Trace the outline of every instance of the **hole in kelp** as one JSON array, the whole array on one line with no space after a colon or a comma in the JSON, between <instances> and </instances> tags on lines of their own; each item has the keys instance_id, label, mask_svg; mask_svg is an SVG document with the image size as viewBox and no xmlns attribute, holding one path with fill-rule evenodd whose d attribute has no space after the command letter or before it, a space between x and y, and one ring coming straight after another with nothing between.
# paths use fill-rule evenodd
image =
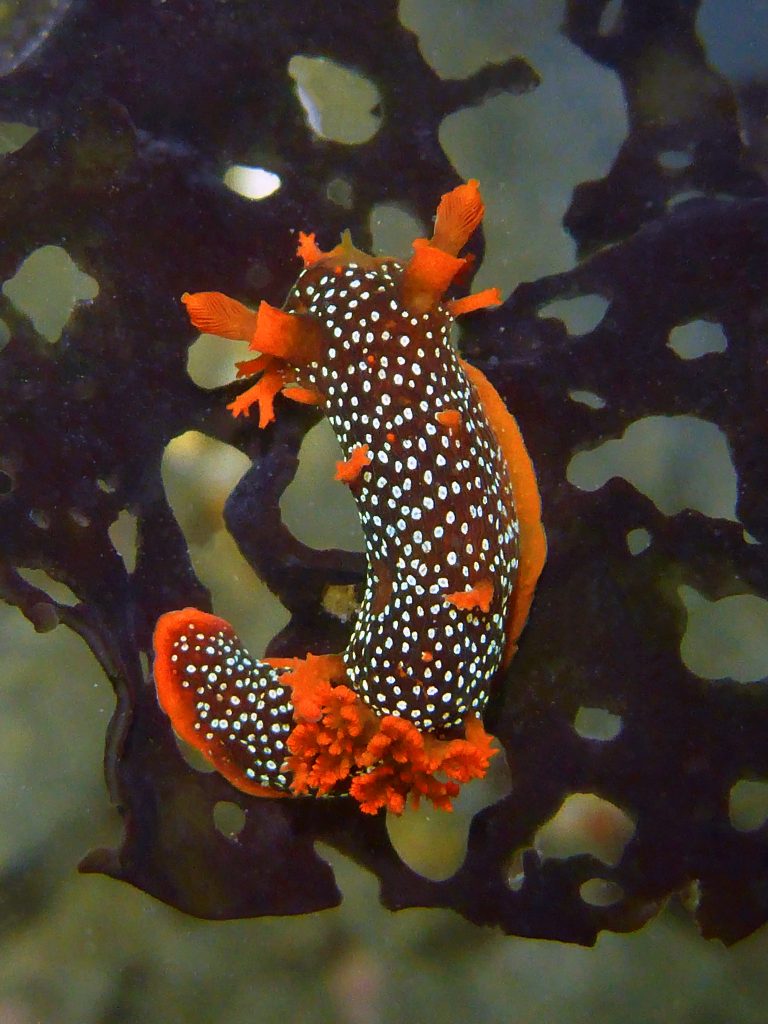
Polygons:
<instances>
[{"instance_id":1,"label":"hole in kelp","mask_svg":"<svg viewBox=\"0 0 768 1024\"><path fill-rule=\"evenodd\" d=\"M457 798L453 813L449 814L422 803L417 811L409 807L400 817L387 813L387 829L393 846L400 857L412 870L435 881L440 881L452 876L461 865L466 855L467 839L470 823L456 806Z\"/></svg>"},{"instance_id":2,"label":"hole in kelp","mask_svg":"<svg viewBox=\"0 0 768 1024\"><path fill-rule=\"evenodd\" d=\"M592 409L597 410L604 408L606 404L605 399L593 392L586 390L569 390L568 395L571 400L579 404L583 404Z\"/></svg>"},{"instance_id":3,"label":"hole in kelp","mask_svg":"<svg viewBox=\"0 0 768 1024\"><path fill-rule=\"evenodd\" d=\"M372 914L378 913L380 886L379 879L360 864L333 847L321 841L316 841L313 845L317 855L331 867L338 887L343 895L344 905L348 907L353 906L360 908L365 907L365 920L369 923Z\"/></svg>"},{"instance_id":4,"label":"hole in kelp","mask_svg":"<svg viewBox=\"0 0 768 1024\"><path fill-rule=\"evenodd\" d=\"M621 717L603 708L598 707L580 706L574 721L574 728L577 733L584 738L605 741L609 741L615 739L621 731L623 723Z\"/></svg>"},{"instance_id":5,"label":"hole in kelp","mask_svg":"<svg viewBox=\"0 0 768 1024\"><path fill-rule=\"evenodd\" d=\"M693 160L691 153L685 150L662 150L657 155L657 161L660 167L665 171L674 172L682 170L688 167L692 164Z\"/></svg>"},{"instance_id":6,"label":"hole in kelp","mask_svg":"<svg viewBox=\"0 0 768 1024\"><path fill-rule=\"evenodd\" d=\"M85 529L91 525L91 520L89 515L80 509L74 508L67 509L67 515L73 523L82 529Z\"/></svg>"},{"instance_id":7,"label":"hole in kelp","mask_svg":"<svg viewBox=\"0 0 768 1024\"><path fill-rule=\"evenodd\" d=\"M621 886L609 880L597 877L585 881L580 887L580 895L583 901L592 906L601 907L610 906L622 900L624 896L624 892Z\"/></svg>"},{"instance_id":8,"label":"hole in kelp","mask_svg":"<svg viewBox=\"0 0 768 1024\"><path fill-rule=\"evenodd\" d=\"M598 32L600 36L611 36L620 30L623 11L623 0L608 0L601 13L598 28Z\"/></svg>"},{"instance_id":9,"label":"hole in kelp","mask_svg":"<svg viewBox=\"0 0 768 1024\"><path fill-rule=\"evenodd\" d=\"M577 336L586 334L594 330L603 318L609 305L609 301L599 294L589 294L566 299L559 299L548 303L537 311L541 319L556 318L562 321L570 334Z\"/></svg>"},{"instance_id":10,"label":"hole in kelp","mask_svg":"<svg viewBox=\"0 0 768 1024\"><path fill-rule=\"evenodd\" d=\"M297 55L290 60L288 70L295 83L298 97L305 112L308 124L318 136L337 142L352 145L366 143L380 128L381 116L376 110L380 102L380 94L375 85L362 74L326 58Z\"/></svg>"},{"instance_id":11,"label":"hole in kelp","mask_svg":"<svg viewBox=\"0 0 768 1024\"><path fill-rule=\"evenodd\" d=\"M0 122L0 155L5 155L14 152L19 149L29 141L37 132L37 128L18 122Z\"/></svg>"},{"instance_id":12,"label":"hole in kelp","mask_svg":"<svg viewBox=\"0 0 768 1024\"><path fill-rule=\"evenodd\" d=\"M678 592L686 607L688 618L680 646L681 659L690 671L704 679L730 678L740 683L758 681L768 676L768 600L750 594L734 595L712 602L692 587L680 585Z\"/></svg>"},{"instance_id":13,"label":"hole in kelp","mask_svg":"<svg viewBox=\"0 0 768 1024\"><path fill-rule=\"evenodd\" d=\"M573 793L565 799L556 813L537 833L534 842L535 847L544 858L565 858L579 854L590 854L608 865L615 865L621 859L625 847L634 834L635 828L633 821L626 813L614 804L592 793Z\"/></svg>"},{"instance_id":14,"label":"hole in kelp","mask_svg":"<svg viewBox=\"0 0 768 1024\"><path fill-rule=\"evenodd\" d=\"M42 591L59 604L71 607L78 603L78 598L68 585L53 578L44 569L17 567L16 572L28 583Z\"/></svg>"},{"instance_id":15,"label":"hole in kelp","mask_svg":"<svg viewBox=\"0 0 768 1024\"><path fill-rule=\"evenodd\" d=\"M617 75L583 54L562 32L563 4L515 3L513 15L507 3L442 5L452 13L442 18L426 17L442 35L444 57L439 69L474 63L473 71L485 64L519 54L531 61L541 80L522 95L503 93L487 97L479 106L460 109L444 118L438 138L448 158L463 178L479 178L488 211L483 226L486 244L485 258L472 287L499 286L506 294L521 280L531 281L573 265L573 239L563 226L563 218L573 200L574 182L599 179L606 175L627 135L626 104ZM492 16L500 27L478 55L476 39L488 40L487 24ZM455 6L470 29L461 37L456 32ZM552 153L568 153L567 161L552 160ZM508 52L495 57L494 49L505 44ZM450 76L462 77L468 70L451 71ZM494 14L489 16L485 8L494 7Z\"/></svg>"},{"instance_id":16,"label":"hole in kelp","mask_svg":"<svg viewBox=\"0 0 768 1024\"><path fill-rule=\"evenodd\" d=\"M525 883L525 877L524 862L525 856L529 851L529 849L522 849L516 851L507 866L506 877L506 883L511 890L515 892L521 891Z\"/></svg>"},{"instance_id":17,"label":"hole in kelp","mask_svg":"<svg viewBox=\"0 0 768 1024\"><path fill-rule=\"evenodd\" d=\"M105 727L115 705L112 690L101 668L83 641L73 630L62 628L34 637L18 610L5 604L0 612L0 633L3 639L2 712L0 719L0 818L4 823L0 836L0 859L4 876L3 900L8 913L13 899L17 924L39 904L22 879L53 870L57 864L68 874L84 843L108 843L111 847L120 841L119 823L105 793L99 765L103 757ZM6 1023L27 1024L50 1016L62 1020L62 1014L52 1009L48 1012L6 1016ZM91 1015L87 1012L75 1014L81 1020ZM6 994L0 1000L7 1012ZM85 939L81 926L77 926L78 934Z\"/></svg>"},{"instance_id":18,"label":"hole in kelp","mask_svg":"<svg viewBox=\"0 0 768 1024\"><path fill-rule=\"evenodd\" d=\"M255 574L241 554L232 536L223 526L223 507L232 490L250 467L250 460L232 447L194 431L189 431L170 442L163 455L162 475L168 499L187 540L191 559L197 576L211 591L214 611L232 624L248 649L258 657L269 641L287 623L288 613Z\"/></svg>"},{"instance_id":19,"label":"hole in kelp","mask_svg":"<svg viewBox=\"0 0 768 1024\"><path fill-rule=\"evenodd\" d=\"M182 757L189 767L197 771L205 773L211 773L215 770L209 761L208 761L200 750L181 738L174 731L173 736L179 751Z\"/></svg>"},{"instance_id":20,"label":"hole in kelp","mask_svg":"<svg viewBox=\"0 0 768 1024\"><path fill-rule=\"evenodd\" d=\"M393 256L405 259L410 254L413 239L423 234L424 229L419 220L397 203L380 203L373 207L370 214L369 227L372 238L372 252L384 256Z\"/></svg>"},{"instance_id":21,"label":"hole in kelp","mask_svg":"<svg viewBox=\"0 0 768 1024\"><path fill-rule=\"evenodd\" d=\"M695 320L674 328L669 335L668 345L678 357L684 360L693 360L708 354L724 353L728 346L725 334L720 324L704 320Z\"/></svg>"},{"instance_id":22,"label":"hole in kelp","mask_svg":"<svg viewBox=\"0 0 768 1024\"><path fill-rule=\"evenodd\" d=\"M492 758L486 777L463 786L453 802L453 811L447 812L435 809L428 801L424 801L416 811L409 805L402 815L387 814L387 828L391 842L402 860L412 869L422 875L435 881L440 881L453 875L465 859L469 829L475 815L484 808L495 802L509 791L511 784L510 774L503 751Z\"/></svg>"},{"instance_id":23,"label":"hole in kelp","mask_svg":"<svg viewBox=\"0 0 768 1024\"><path fill-rule=\"evenodd\" d=\"M130 574L134 571L136 559L137 533L137 517L125 509L119 513L117 518L110 527L108 532L110 540L118 554L122 557L126 569Z\"/></svg>"},{"instance_id":24,"label":"hole in kelp","mask_svg":"<svg viewBox=\"0 0 768 1024\"><path fill-rule=\"evenodd\" d=\"M14 477L9 473L3 470L0 470L0 496L4 496L9 494L13 491L15 484Z\"/></svg>"},{"instance_id":25,"label":"hole in kelp","mask_svg":"<svg viewBox=\"0 0 768 1024\"><path fill-rule=\"evenodd\" d=\"M329 199L344 209L351 209L354 204L354 194L352 184L346 179L339 177L334 177L328 184L326 190L326 194Z\"/></svg>"},{"instance_id":26,"label":"hole in kelp","mask_svg":"<svg viewBox=\"0 0 768 1024\"><path fill-rule=\"evenodd\" d=\"M225 837L234 839L241 833L246 823L246 812L237 804L230 801L218 801L213 807L213 818L216 829Z\"/></svg>"},{"instance_id":27,"label":"hole in kelp","mask_svg":"<svg viewBox=\"0 0 768 1024\"><path fill-rule=\"evenodd\" d=\"M768 819L768 782L749 779L741 779L733 785L730 792L729 801L729 815L731 822L735 829L744 832L756 830L764 825Z\"/></svg>"},{"instance_id":28,"label":"hole in kelp","mask_svg":"<svg viewBox=\"0 0 768 1024\"><path fill-rule=\"evenodd\" d=\"M33 509L28 512L28 519L38 528L46 530L50 528L51 523L49 515L41 510Z\"/></svg>"},{"instance_id":29,"label":"hole in kelp","mask_svg":"<svg viewBox=\"0 0 768 1024\"><path fill-rule=\"evenodd\" d=\"M607 441L592 450L576 453L568 464L567 477L570 483L586 491L596 491L614 476L624 477L639 491L649 497L665 515L673 515L688 508L714 518L736 520L737 477L724 434L716 424L691 416L649 416L629 424L621 439Z\"/></svg>"},{"instance_id":30,"label":"hole in kelp","mask_svg":"<svg viewBox=\"0 0 768 1024\"><path fill-rule=\"evenodd\" d=\"M4 350L10 341L11 337L11 331L7 324L2 320L0 320L0 353Z\"/></svg>"},{"instance_id":31,"label":"hole in kelp","mask_svg":"<svg viewBox=\"0 0 768 1024\"><path fill-rule=\"evenodd\" d=\"M98 284L93 278L81 271L63 248L49 245L37 249L25 259L14 277L4 283L3 292L18 310L30 318L36 330L51 344L57 341L76 304L81 301L92 300L99 292Z\"/></svg>"},{"instance_id":32,"label":"hole in kelp","mask_svg":"<svg viewBox=\"0 0 768 1024\"><path fill-rule=\"evenodd\" d=\"M359 606L357 599L355 585L330 585L325 588L322 598L322 606L326 612L344 622L350 621L357 611Z\"/></svg>"},{"instance_id":33,"label":"hole in kelp","mask_svg":"<svg viewBox=\"0 0 768 1024\"><path fill-rule=\"evenodd\" d=\"M525 41L540 37L553 20L550 5L525 2L523 6L506 3L477 1L436 5L433 0L400 0L397 6L398 18L403 26L415 34L421 54L442 79L463 79L490 63L500 63L525 50Z\"/></svg>"},{"instance_id":34,"label":"hole in kelp","mask_svg":"<svg viewBox=\"0 0 768 1024\"><path fill-rule=\"evenodd\" d=\"M237 372L235 362L247 359L250 355L246 344L232 341L208 334L201 334L188 350L187 361L187 371L192 381L201 388L212 389L234 382ZM250 385L245 379L242 386L244 390Z\"/></svg>"},{"instance_id":35,"label":"hole in kelp","mask_svg":"<svg viewBox=\"0 0 768 1024\"><path fill-rule=\"evenodd\" d=\"M650 546L652 539L651 533L646 529L641 527L630 530L626 536L627 547L630 553L634 556L639 555Z\"/></svg>"},{"instance_id":36,"label":"hole in kelp","mask_svg":"<svg viewBox=\"0 0 768 1024\"><path fill-rule=\"evenodd\" d=\"M195 431L189 431L171 440L165 451L162 468L164 481L170 502L190 545L201 546L209 543L215 534L223 530L223 508L228 495L250 467L250 459L235 448Z\"/></svg>"},{"instance_id":37,"label":"hole in kelp","mask_svg":"<svg viewBox=\"0 0 768 1024\"><path fill-rule=\"evenodd\" d=\"M261 200L273 194L280 188L282 183L279 175L262 167L234 164L227 169L223 176L223 184L232 191L248 199Z\"/></svg>"},{"instance_id":38,"label":"hole in kelp","mask_svg":"<svg viewBox=\"0 0 768 1024\"><path fill-rule=\"evenodd\" d=\"M324 420L307 432L301 445L298 472L281 497L280 506L284 523L299 540L312 547L319 549L338 547L352 551L363 551L364 543L358 512L349 487L335 479L336 463L344 458L329 422Z\"/></svg>"}]
</instances>

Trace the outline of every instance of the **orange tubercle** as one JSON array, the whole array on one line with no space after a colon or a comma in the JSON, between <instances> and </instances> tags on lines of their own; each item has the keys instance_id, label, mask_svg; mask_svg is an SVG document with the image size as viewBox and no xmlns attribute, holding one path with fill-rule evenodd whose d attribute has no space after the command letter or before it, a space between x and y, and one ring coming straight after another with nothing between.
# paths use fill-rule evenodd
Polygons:
<instances>
[{"instance_id":1,"label":"orange tubercle","mask_svg":"<svg viewBox=\"0 0 768 1024\"><path fill-rule=\"evenodd\" d=\"M319 247L316 242L316 237L314 233L309 233L299 232L299 242L297 248L297 255L302 261L305 267L311 266L326 255Z\"/></svg>"},{"instance_id":2,"label":"orange tubercle","mask_svg":"<svg viewBox=\"0 0 768 1024\"><path fill-rule=\"evenodd\" d=\"M460 429L462 422L462 416L460 411L452 409L445 409L437 413L435 418L440 425L444 427L452 434L456 432Z\"/></svg>"},{"instance_id":3,"label":"orange tubercle","mask_svg":"<svg viewBox=\"0 0 768 1024\"><path fill-rule=\"evenodd\" d=\"M494 583L489 579L485 579L478 582L475 586L468 590L455 592L445 595L444 600L460 609L467 610L478 609L485 613L489 611L494 592Z\"/></svg>"},{"instance_id":4,"label":"orange tubercle","mask_svg":"<svg viewBox=\"0 0 768 1024\"><path fill-rule=\"evenodd\" d=\"M181 300L185 305L191 322L199 331L234 340L251 341L257 326L257 314L238 301L218 292L183 293Z\"/></svg>"},{"instance_id":5,"label":"orange tubercle","mask_svg":"<svg viewBox=\"0 0 768 1024\"><path fill-rule=\"evenodd\" d=\"M369 452L369 446L366 444L361 444L354 447L351 451L350 456L347 460L336 462L336 468L335 479L342 482L351 483L358 479L360 474L372 461L372 457Z\"/></svg>"}]
</instances>

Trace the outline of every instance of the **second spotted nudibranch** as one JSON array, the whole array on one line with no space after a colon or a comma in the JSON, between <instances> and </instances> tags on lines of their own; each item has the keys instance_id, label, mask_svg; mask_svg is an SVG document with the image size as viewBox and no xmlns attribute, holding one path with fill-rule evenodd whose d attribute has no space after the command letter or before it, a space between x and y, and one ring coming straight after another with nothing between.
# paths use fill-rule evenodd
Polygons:
<instances>
[{"instance_id":1,"label":"second spotted nudibranch","mask_svg":"<svg viewBox=\"0 0 768 1024\"><path fill-rule=\"evenodd\" d=\"M455 316L501 302L496 288L444 303L443 295L468 262L458 255L484 216L477 182L471 181L446 194L439 203L432 239L417 239L408 262L371 256L354 248L347 235L330 253L321 252L313 235L300 235L299 254L305 266L281 311L262 301L257 313L218 292L183 295L193 325L202 331L246 342L259 355L238 365L238 376L259 376L229 407L236 417L258 407L260 428L273 421L276 395L323 407L344 453L335 475L355 496L363 528L368 571L364 595L347 648L340 655L259 661L250 656L227 621L191 607L161 616L155 630L155 677L159 700L178 735L199 749L222 775L244 792L267 796L350 794L368 814L386 808L397 813L424 797L448 811L461 783L484 776L494 751L481 719L496 674L512 659L546 553L535 474L515 421L483 374L459 358L448 337Z\"/></svg>"}]
</instances>

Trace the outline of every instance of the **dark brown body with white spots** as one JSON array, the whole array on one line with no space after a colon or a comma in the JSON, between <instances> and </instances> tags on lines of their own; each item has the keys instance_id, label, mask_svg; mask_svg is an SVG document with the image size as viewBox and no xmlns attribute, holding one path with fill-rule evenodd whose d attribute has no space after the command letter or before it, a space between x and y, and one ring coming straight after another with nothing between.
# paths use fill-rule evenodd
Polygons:
<instances>
[{"instance_id":1,"label":"dark brown body with white spots","mask_svg":"<svg viewBox=\"0 0 768 1024\"><path fill-rule=\"evenodd\" d=\"M518 529L508 467L472 386L465 375L448 337L452 318L442 305L427 313L412 314L401 302L399 284L403 268L393 261L370 261L370 265L314 266L301 275L284 308L314 316L324 327L328 348L303 374L301 382L315 387L323 396L326 411L346 459L358 445L368 445L371 463L352 484L365 535L368 575L364 600L344 657L352 688L380 715L404 716L422 731L444 734L462 725L468 714L481 712L504 653L507 614L518 565ZM493 581L493 596L489 611L460 609L444 599L446 595L472 588L481 580ZM461 426L451 431L435 418L446 409L461 413Z\"/></svg>"}]
</instances>

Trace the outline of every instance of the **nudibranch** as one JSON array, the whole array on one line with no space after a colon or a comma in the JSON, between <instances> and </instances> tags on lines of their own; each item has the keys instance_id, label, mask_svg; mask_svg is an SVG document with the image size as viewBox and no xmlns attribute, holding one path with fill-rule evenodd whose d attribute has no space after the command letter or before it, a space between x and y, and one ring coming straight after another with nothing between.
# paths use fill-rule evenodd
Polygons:
<instances>
[{"instance_id":1,"label":"nudibranch","mask_svg":"<svg viewBox=\"0 0 768 1024\"><path fill-rule=\"evenodd\" d=\"M496 288L446 302L444 294L470 262L459 255L485 212L476 180L442 196L431 239L417 239L408 262L371 256L354 248L347 233L331 252L322 252L313 235L300 234L298 253L305 265L282 310L262 302L257 312L218 292L183 295L191 321L200 331L247 342L257 356L238 364L238 376L258 377L229 407L237 417L257 406L261 429L273 421L275 396L322 406L344 453L335 477L355 495L364 533L367 567L365 590L347 648L340 654L281 660L255 660L226 621L190 607L162 615L155 630L155 677L159 701L178 735L196 747L221 774L242 791L263 796L350 794L368 814L385 808L396 813L424 798L447 810L463 782L484 776L494 749L481 717L496 675L510 661L526 619L546 550L535 474L515 421L484 374L459 358L448 335L455 316L501 303Z\"/></svg>"}]
</instances>

